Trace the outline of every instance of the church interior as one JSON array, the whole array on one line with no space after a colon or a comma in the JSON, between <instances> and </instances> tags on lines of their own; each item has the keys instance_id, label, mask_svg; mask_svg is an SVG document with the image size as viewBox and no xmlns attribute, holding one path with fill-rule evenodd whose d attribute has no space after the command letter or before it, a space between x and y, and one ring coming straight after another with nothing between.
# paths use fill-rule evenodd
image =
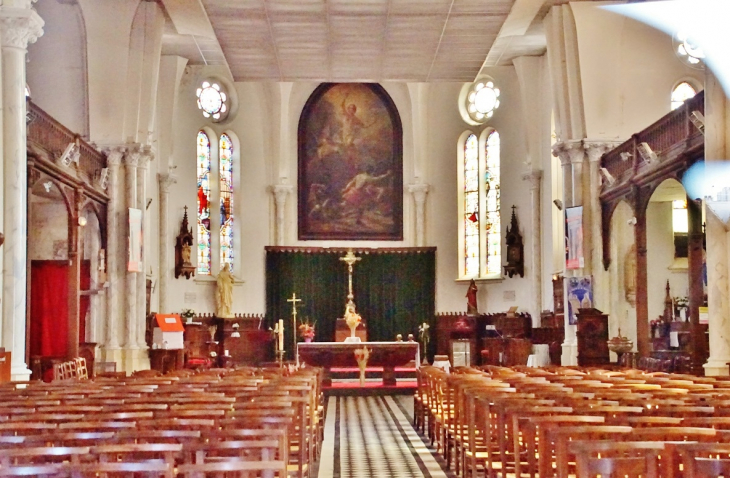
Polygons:
<instances>
[{"instance_id":1,"label":"church interior","mask_svg":"<svg viewBox=\"0 0 730 478\"><path fill-rule=\"evenodd\" d=\"M0 198L0 397L0 475L11 476L270 476L323 477L730 476L730 281L730 168L729 86L703 35L720 28L707 1L659 0L6 0L0 3ZM696 18L707 23L704 31L682 25Z\"/></svg>"}]
</instances>

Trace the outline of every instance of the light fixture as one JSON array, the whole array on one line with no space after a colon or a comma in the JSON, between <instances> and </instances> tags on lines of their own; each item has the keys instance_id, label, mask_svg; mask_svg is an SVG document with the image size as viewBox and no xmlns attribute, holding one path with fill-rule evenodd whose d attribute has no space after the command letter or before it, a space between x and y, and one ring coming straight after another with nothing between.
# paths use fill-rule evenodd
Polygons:
<instances>
[{"instance_id":1,"label":"light fixture","mask_svg":"<svg viewBox=\"0 0 730 478\"><path fill-rule=\"evenodd\" d=\"M562 211L563 209L563 204L561 200L559 199L555 199L554 198L553 203L557 208L558 210Z\"/></svg>"},{"instance_id":2,"label":"light fixture","mask_svg":"<svg viewBox=\"0 0 730 478\"><path fill-rule=\"evenodd\" d=\"M87 220L86 217L82 216L81 215L78 219L78 225L82 227L83 227L87 224Z\"/></svg>"},{"instance_id":3,"label":"light fixture","mask_svg":"<svg viewBox=\"0 0 730 478\"><path fill-rule=\"evenodd\" d=\"M621 160L624 161L625 161L629 160L632 156L632 154L628 152L621 152L620 155Z\"/></svg>"},{"instance_id":4,"label":"light fixture","mask_svg":"<svg viewBox=\"0 0 730 478\"><path fill-rule=\"evenodd\" d=\"M627 222L627 224L631 226L635 226L637 223L637 218L635 217L631 217Z\"/></svg>"},{"instance_id":5,"label":"light fixture","mask_svg":"<svg viewBox=\"0 0 730 478\"><path fill-rule=\"evenodd\" d=\"M703 114L699 111L693 110L690 115L690 120L697 129L704 135L705 131L705 118Z\"/></svg>"},{"instance_id":6,"label":"light fixture","mask_svg":"<svg viewBox=\"0 0 730 478\"><path fill-rule=\"evenodd\" d=\"M616 180L611 174L605 167L600 167L600 171L605 181L606 182L607 182L609 187L614 185L616 181Z\"/></svg>"},{"instance_id":7,"label":"light fixture","mask_svg":"<svg viewBox=\"0 0 730 478\"><path fill-rule=\"evenodd\" d=\"M238 323L233 323L232 326L233 332L231 333L231 337L234 338L240 338L241 336L239 330L238 332L239 327L240 327Z\"/></svg>"},{"instance_id":8,"label":"light fixture","mask_svg":"<svg viewBox=\"0 0 730 478\"><path fill-rule=\"evenodd\" d=\"M60 163L67 167L73 162L78 164L80 156L80 150L75 142L70 142L67 146L59 159Z\"/></svg>"},{"instance_id":9,"label":"light fixture","mask_svg":"<svg viewBox=\"0 0 730 478\"><path fill-rule=\"evenodd\" d=\"M653 162L657 161L657 156L646 142L642 142L636 147L639 153L643 160L649 163L653 163Z\"/></svg>"}]
</instances>

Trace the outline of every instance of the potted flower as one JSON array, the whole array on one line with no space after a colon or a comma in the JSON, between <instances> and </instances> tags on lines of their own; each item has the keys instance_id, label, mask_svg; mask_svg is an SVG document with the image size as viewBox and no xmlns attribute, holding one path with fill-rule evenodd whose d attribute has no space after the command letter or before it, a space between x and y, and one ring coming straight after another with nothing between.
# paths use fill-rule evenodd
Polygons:
<instances>
[{"instance_id":1,"label":"potted flower","mask_svg":"<svg viewBox=\"0 0 730 478\"><path fill-rule=\"evenodd\" d=\"M186 323L191 323L194 316L195 316L195 311L192 309L188 308L181 310L180 316L185 319L186 319Z\"/></svg>"},{"instance_id":2,"label":"potted flower","mask_svg":"<svg viewBox=\"0 0 730 478\"><path fill-rule=\"evenodd\" d=\"M305 342L311 342L315 335L315 326L316 322L312 324L308 322L303 322L298 326L299 331L299 335L303 338Z\"/></svg>"}]
</instances>

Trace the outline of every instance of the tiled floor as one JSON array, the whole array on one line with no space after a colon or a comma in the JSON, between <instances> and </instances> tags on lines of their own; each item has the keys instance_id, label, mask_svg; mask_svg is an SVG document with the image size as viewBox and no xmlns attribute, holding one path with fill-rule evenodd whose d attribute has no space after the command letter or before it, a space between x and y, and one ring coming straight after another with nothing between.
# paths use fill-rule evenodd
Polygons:
<instances>
[{"instance_id":1,"label":"tiled floor","mask_svg":"<svg viewBox=\"0 0 730 478\"><path fill-rule=\"evenodd\" d=\"M333 397L328 398L328 407L325 425L325 438L319 464L318 478L371 478L404 477L448 478L454 475L445 472L436 456L412 427L409 417L412 409L412 397L406 396Z\"/></svg>"}]
</instances>

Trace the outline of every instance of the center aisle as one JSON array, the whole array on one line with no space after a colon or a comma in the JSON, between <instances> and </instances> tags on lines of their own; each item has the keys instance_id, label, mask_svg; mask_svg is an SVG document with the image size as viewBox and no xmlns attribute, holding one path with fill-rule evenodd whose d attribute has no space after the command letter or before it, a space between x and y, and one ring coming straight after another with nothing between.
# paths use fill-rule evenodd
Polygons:
<instances>
[{"instance_id":1,"label":"center aisle","mask_svg":"<svg viewBox=\"0 0 730 478\"><path fill-rule=\"evenodd\" d=\"M444 471L432 452L413 428L399 403L391 396L349 397L333 397L328 398L325 428L325 437L319 465L319 478L384 478L388 477L409 478L446 478L454 475Z\"/></svg>"}]
</instances>

